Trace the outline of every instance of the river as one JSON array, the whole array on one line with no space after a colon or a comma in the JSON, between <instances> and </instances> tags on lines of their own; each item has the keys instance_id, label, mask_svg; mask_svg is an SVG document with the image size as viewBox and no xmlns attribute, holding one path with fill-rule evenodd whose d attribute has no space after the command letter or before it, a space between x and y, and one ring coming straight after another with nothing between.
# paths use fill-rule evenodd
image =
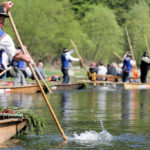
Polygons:
<instances>
[{"instance_id":1,"label":"river","mask_svg":"<svg viewBox=\"0 0 150 150\"><path fill-rule=\"evenodd\" d=\"M109 150L146 149L150 149L150 94L149 90L125 90L121 88L116 88L98 87L94 89L90 88L83 90L57 91L50 95L47 95L57 117L68 139L66 142L64 142L60 133L43 98L40 93L36 94L9 94L9 93L0 96L0 106L10 106L24 107L29 109L40 116L47 122L49 130L47 134L37 136L35 135L28 135L17 137L7 142L7 146L5 146L6 149L21 150L29 149L31 150L35 150L39 149L43 150L52 149L65 149L69 150L76 149L96 149L101 150L105 149ZM5 147L0 146L1 150Z\"/></svg>"}]
</instances>

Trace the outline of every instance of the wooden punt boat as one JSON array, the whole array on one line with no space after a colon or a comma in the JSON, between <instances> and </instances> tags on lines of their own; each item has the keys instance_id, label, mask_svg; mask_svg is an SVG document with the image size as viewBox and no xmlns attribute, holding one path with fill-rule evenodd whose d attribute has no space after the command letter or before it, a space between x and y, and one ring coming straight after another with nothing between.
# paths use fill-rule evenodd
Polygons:
<instances>
[{"instance_id":1,"label":"wooden punt boat","mask_svg":"<svg viewBox=\"0 0 150 150\"><path fill-rule=\"evenodd\" d=\"M0 143L2 143L6 141L16 134L16 133L22 129L27 125L27 121L26 119L18 118L10 118L12 119L8 119L0 120Z\"/></svg>"},{"instance_id":2,"label":"wooden punt boat","mask_svg":"<svg viewBox=\"0 0 150 150\"><path fill-rule=\"evenodd\" d=\"M40 92L40 90L38 86L39 85L34 84L36 85L19 86L0 86L0 93L35 93Z\"/></svg>"},{"instance_id":3,"label":"wooden punt boat","mask_svg":"<svg viewBox=\"0 0 150 150\"><path fill-rule=\"evenodd\" d=\"M124 83L124 89L150 89L150 82L146 83Z\"/></svg>"},{"instance_id":4,"label":"wooden punt boat","mask_svg":"<svg viewBox=\"0 0 150 150\"><path fill-rule=\"evenodd\" d=\"M74 83L64 84L56 83L58 84L53 84L51 87L52 90L70 90L83 89L85 88L85 84L83 83Z\"/></svg>"},{"instance_id":5,"label":"wooden punt boat","mask_svg":"<svg viewBox=\"0 0 150 150\"><path fill-rule=\"evenodd\" d=\"M13 81L10 81L0 80L0 93L35 93L40 92L40 89L36 83L37 82L29 83L25 86L13 86ZM43 83L42 87L43 85L43 87L45 91L45 87Z\"/></svg>"}]
</instances>

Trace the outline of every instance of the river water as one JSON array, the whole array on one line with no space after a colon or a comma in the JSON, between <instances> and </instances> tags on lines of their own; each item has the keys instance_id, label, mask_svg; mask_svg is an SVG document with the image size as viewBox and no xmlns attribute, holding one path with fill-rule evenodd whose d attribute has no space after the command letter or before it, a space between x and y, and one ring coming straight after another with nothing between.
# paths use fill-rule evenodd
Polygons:
<instances>
[{"instance_id":1,"label":"river water","mask_svg":"<svg viewBox=\"0 0 150 150\"><path fill-rule=\"evenodd\" d=\"M30 109L41 117L47 122L49 130L47 134L37 136L33 135L27 135L19 137L14 137L17 142L13 142L14 139L7 142L6 149L21 150L28 149L33 150L42 149L40 150L55 149L65 149L69 150L76 149L85 149L112 150L143 149L150 149L150 94L149 90L124 90L121 88L116 88L98 87L94 89L90 88L83 90L57 91L50 95L47 95L57 117L68 139L67 142L64 142L60 133L49 111L45 102L40 93L36 94L6 94L0 96L0 106L6 106L11 105L19 107L24 107ZM0 149L5 149L1 145Z\"/></svg>"}]
</instances>

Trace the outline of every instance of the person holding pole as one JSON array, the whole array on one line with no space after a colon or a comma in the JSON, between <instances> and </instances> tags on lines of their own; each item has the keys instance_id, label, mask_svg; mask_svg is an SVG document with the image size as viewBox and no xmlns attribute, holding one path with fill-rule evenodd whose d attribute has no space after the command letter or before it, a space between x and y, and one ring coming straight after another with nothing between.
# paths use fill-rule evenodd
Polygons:
<instances>
[{"instance_id":1,"label":"person holding pole","mask_svg":"<svg viewBox=\"0 0 150 150\"><path fill-rule=\"evenodd\" d=\"M132 55L131 54L127 52L128 53L124 56L123 63L123 67L122 68L123 72L122 81L125 82L129 82L129 75L132 69L132 68L135 64L135 62L131 59Z\"/></svg>"},{"instance_id":2,"label":"person holding pole","mask_svg":"<svg viewBox=\"0 0 150 150\"><path fill-rule=\"evenodd\" d=\"M143 55L141 61L140 68L141 74L140 78L142 83L146 83L146 79L149 67L150 63L150 56L147 50L146 50Z\"/></svg>"},{"instance_id":3,"label":"person holding pole","mask_svg":"<svg viewBox=\"0 0 150 150\"><path fill-rule=\"evenodd\" d=\"M4 26L5 18L8 18L9 17L6 12L10 10L13 5L14 4L10 1L6 2L3 2L1 6L0 4L0 49L4 49L5 50L7 54L10 59L19 60L25 61L29 63L31 60L30 56L29 55L25 55L21 53L22 52L16 50L14 43L12 39L7 33L2 30Z\"/></svg>"},{"instance_id":4,"label":"person holding pole","mask_svg":"<svg viewBox=\"0 0 150 150\"><path fill-rule=\"evenodd\" d=\"M71 64L72 61L80 61L80 59L79 58L75 58L70 55L74 52L74 50L68 51L68 48L64 48L63 51L62 55L61 56L61 63L62 67L61 65L61 70L63 74L63 79L62 83L64 84L68 84L70 80L69 71L70 68L72 67Z\"/></svg>"}]
</instances>

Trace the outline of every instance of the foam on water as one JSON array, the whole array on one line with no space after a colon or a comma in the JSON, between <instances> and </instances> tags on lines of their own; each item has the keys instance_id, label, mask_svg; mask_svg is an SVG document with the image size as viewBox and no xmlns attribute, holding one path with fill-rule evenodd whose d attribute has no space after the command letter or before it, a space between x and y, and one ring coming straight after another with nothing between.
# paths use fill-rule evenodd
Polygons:
<instances>
[{"instance_id":1,"label":"foam on water","mask_svg":"<svg viewBox=\"0 0 150 150\"><path fill-rule=\"evenodd\" d=\"M112 135L108 132L105 130L104 130L99 133L95 131L89 130L90 131L85 131L85 132L80 134L74 133L74 138L75 140L79 140L87 142L91 142L94 141L97 142L95 141L106 142L110 142L112 139Z\"/></svg>"},{"instance_id":2,"label":"foam on water","mask_svg":"<svg viewBox=\"0 0 150 150\"><path fill-rule=\"evenodd\" d=\"M109 141L110 143L113 139L113 136L106 130L104 128L103 123L101 120L100 122L102 130L101 132L91 131L93 130L86 131L82 133L78 134L76 132L74 133L72 138L68 138L72 141L75 141L81 143L98 143L109 144Z\"/></svg>"},{"instance_id":3,"label":"foam on water","mask_svg":"<svg viewBox=\"0 0 150 150\"><path fill-rule=\"evenodd\" d=\"M116 91L116 87L110 86L103 86L101 87L97 87L98 90L111 91Z\"/></svg>"}]
</instances>

